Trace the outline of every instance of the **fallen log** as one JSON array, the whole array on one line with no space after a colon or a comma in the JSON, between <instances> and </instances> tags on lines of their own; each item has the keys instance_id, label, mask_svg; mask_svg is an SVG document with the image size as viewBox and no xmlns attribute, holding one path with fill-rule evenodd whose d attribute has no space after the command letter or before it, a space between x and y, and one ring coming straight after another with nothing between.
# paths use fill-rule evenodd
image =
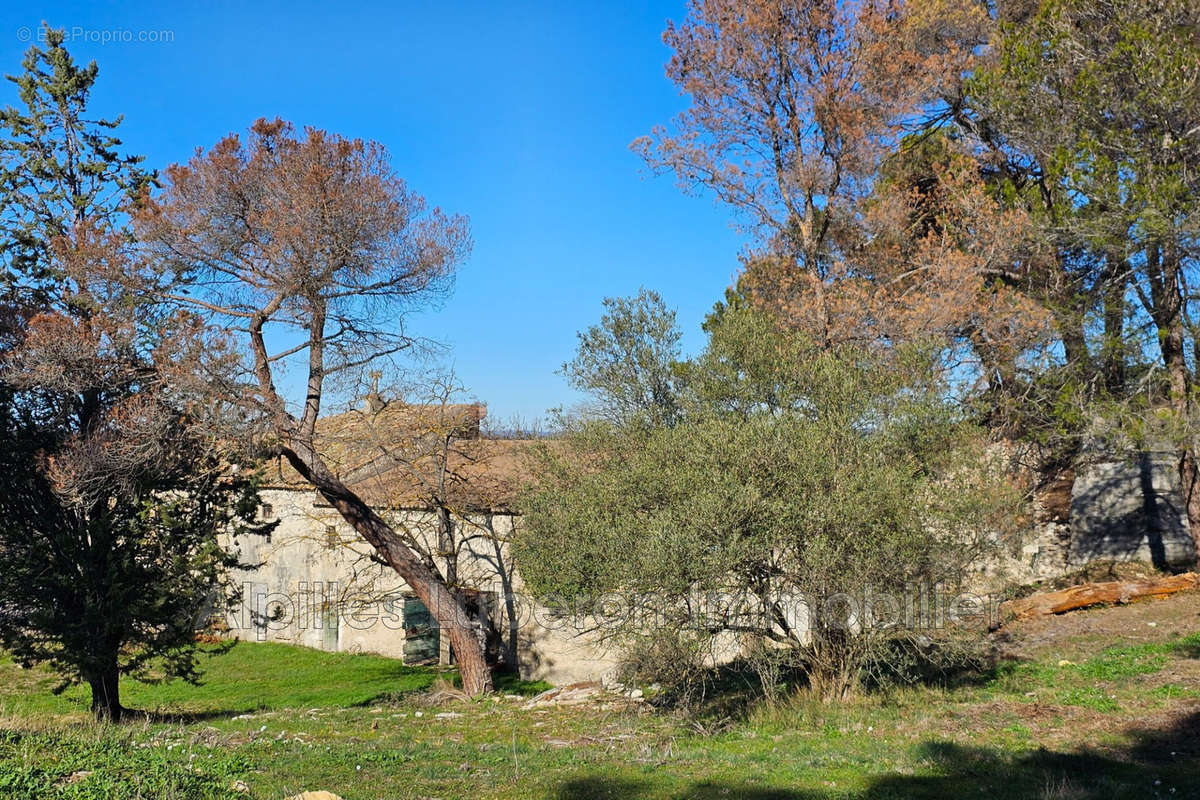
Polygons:
<instances>
[{"instance_id":1,"label":"fallen log","mask_svg":"<svg viewBox=\"0 0 1200 800\"><path fill-rule=\"evenodd\" d=\"M1001 607L1002 612L1007 612L1019 619L1063 613L1074 610L1102 604L1123 604L1136 599L1167 596L1176 592L1193 589L1200 585L1200 575L1190 572L1154 580L1114 581L1082 584L1057 591L1037 594L1004 603Z\"/></svg>"}]
</instances>

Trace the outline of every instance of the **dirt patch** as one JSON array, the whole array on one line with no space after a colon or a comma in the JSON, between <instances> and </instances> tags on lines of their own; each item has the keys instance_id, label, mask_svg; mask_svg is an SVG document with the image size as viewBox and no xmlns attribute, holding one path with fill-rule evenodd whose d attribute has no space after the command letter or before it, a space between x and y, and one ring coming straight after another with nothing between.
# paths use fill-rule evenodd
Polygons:
<instances>
[{"instance_id":1,"label":"dirt patch","mask_svg":"<svg viewBox=\"0 0 1200 800\"><path fill-rule=\"evenodd\" d=\"M991 637L1000 655L1007 658L1064 658L1073 660L1093 655L1109 647L1131 644L1163 642L1200 631L1200 592L1189 591L1161 599L1154 599L1123 605L1075 611L1065 614L1011 622Z\"/></svg>"}]
</instances>

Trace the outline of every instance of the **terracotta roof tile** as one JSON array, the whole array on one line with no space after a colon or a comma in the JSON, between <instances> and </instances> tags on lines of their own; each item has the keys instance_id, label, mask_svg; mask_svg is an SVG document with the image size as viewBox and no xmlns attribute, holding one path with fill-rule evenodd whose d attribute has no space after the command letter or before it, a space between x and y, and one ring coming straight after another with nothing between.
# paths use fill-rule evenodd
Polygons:
<instances>
[{"instance_id":1,"label":"terracotta roof tile","mask_svg":"<svg viewBox=\"0 0 1200 800\"><path fill-rule=\"evenodd\" d=\"M453 508L507 510L527 476L524 452L531 442L526 440L484 438L479 426L487 411L482 404L416 405L393 403L374 410L355 410L321 419L317 426L317 448L329 466L349 487L373 505L384 507L428 507L437 496ZM267 483L273 487L302 488L308 485L285 461L267 468Z\"/></svg>"}]
</instances>

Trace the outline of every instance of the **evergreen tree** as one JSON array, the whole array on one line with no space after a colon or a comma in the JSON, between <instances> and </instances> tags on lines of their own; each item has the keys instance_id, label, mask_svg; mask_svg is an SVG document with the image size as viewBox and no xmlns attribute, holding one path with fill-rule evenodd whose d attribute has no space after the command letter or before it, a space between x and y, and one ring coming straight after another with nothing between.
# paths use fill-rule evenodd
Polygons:
<instances>
[{"instance_id":1,"label":"evergreen tree","mask_svg":"<svg viewBox=\"0 0 1200 800\"><path fill-rule=\"evenodd\" d=\"M218 534L263 531L254 521L257 505L253 477L230 470L234 456L201 423L221 411L199 401L195 377L216 364L192 319L160 309L151 293L170 278L131 257L125 218L131 204L154 178L138 166L141 158L120 154L115 121L88 118L87 100L98 73L95 63L79 68L62 45L63 33L46 29L47 49L30 48L17 83L22 107L0 111L0 238L5 268L0 333L0 548L6 566L0 578L0 640L22 664L49 663L69 683L89 683L96 717L116 721L123 715L118 685L122 673L145 679L151 666L158 677L198 678L195 631L206 615L232 599L223 581L238 559L219 545Z\"/></svg>"},{"instance_id":2,"label":"evergreen tree","mask_svg":"<svg viewBox=\"0 0 1200 800\"><path fill-rule=\"evenodd\" d=\"M120 153L121 141L114 134L122 119L88 118L87 103L99 69L95 62L79 67L63 45L64 32L45 28L46 49L31 47L24 58L22 75L6 76L17 86L22 107L7 106L0 113L0 184L4 200L0 215L0 232L3 236L4 288L9 299L38 299L55 289L51 249L53 238L70 235L73 228L86 220L109 231L119 229L122 205L152 183L155 175L140 168L142 157Z\"/></svg>"}]
</instances>

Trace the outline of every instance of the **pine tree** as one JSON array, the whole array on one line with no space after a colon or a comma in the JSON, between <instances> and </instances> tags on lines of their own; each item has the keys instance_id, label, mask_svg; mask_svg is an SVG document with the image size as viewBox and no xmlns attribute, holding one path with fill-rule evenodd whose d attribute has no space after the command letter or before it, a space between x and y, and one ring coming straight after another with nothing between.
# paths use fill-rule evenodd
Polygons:
<instances>
[{"instance_id":1,"label":"pine tree","mask_svg":"<svg viewBox=\"0 0 1200 800\"><path fill-rule=\"evenodd\" d=\"M233 599L223 581L238 559L219 545L220 533L259 532L254 477L229 470L234 456L198 423L214 411L198 401L189 370L211 356L195 335L193 320L155 305L151 289L170 279L132 256L126 214L154 176L140 167L141 158L119 153L118 120L90 119L86 103L99 71L94 63L80 68L63 46L63 33L46 29L47 49L30 48L20 76L9 77L18 87L21 105L0 111L0 231L4 268L0 325L0 550L6 566L0 575L0 640L22 664L47 663L69 683L89 683L96 718L118 721L122 716L118 681L123 674L146 678L152 665L156 675L194 680L199 676L195 631L206 615Z\"/></svg>"},{"instance_id":2,"label":"pine tree","mask_svg":"<svg viewBox=\"0 0 1200 800\"><path fill-rule=\"evenodd\" d=\"M10 106L0 110L0 127L6 135L0 141L0 189L3 193L3 213L0 217L0 232L3 236L4 288L10 300L33 293L36 299L53 290L55 281L50 248L54 237L67 235L86 219L109 230L119 229L122 205L154 181L154 174L139 167L144 158L120 153L121 141L114 134L122 119L88 118L88 98L99 72L95 61L81 68L63 46L64 32L45 28L46 49L31 47L23 60L24 73L7 78L17 86L22 108Z\"/></svg>"}]
</instances>

